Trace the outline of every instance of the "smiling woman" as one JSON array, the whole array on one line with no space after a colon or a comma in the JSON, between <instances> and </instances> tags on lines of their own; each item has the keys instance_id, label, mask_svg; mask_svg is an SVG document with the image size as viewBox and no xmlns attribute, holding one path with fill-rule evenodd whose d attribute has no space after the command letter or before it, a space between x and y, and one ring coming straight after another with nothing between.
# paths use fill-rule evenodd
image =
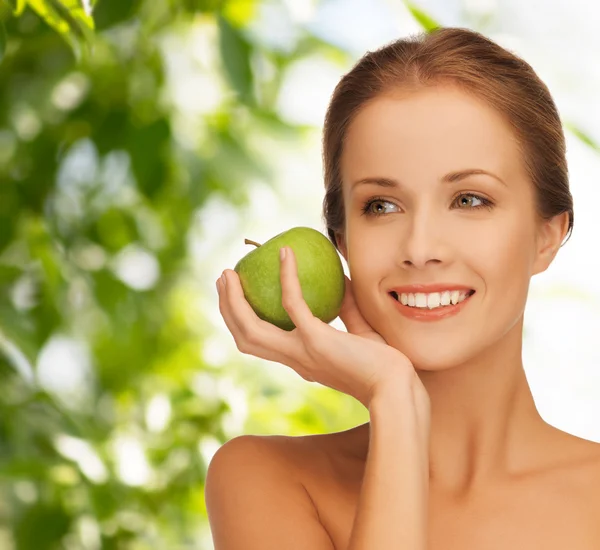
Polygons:
<instances>
[{"instance_id":1,"label":"smiling woman","mask_svg":"<svg viewBox=\"0 0 600 550\"><path fill-rule=\"evenodd\" d=\"M283 363L309 370L312 379L356 397L369 409L370 422L343 432L294 438L243 436L223 446L212 460L207 481L207 502L217 550L281 548L347 549L396 548L411 550L531 548L592 550L599 547L600 445L562 431L546 422L537 410L522 363L523 322L530 278L548 269L574 222L561 120L548 89L526 62L477 32L459 28L439 28L431 33L399 40L363 56L336 86L326 115L323 139L325 189L323 216L329 236L347 262L351 277L340 316L349 334L313 322L306 314L290 263L282 274L285 299L298 328L286 341L246 313L235 276L229 273L226 297L221 289L221 310L237 341L249 340L260 357L279 346Z\"/></svg>"}]
</instances>

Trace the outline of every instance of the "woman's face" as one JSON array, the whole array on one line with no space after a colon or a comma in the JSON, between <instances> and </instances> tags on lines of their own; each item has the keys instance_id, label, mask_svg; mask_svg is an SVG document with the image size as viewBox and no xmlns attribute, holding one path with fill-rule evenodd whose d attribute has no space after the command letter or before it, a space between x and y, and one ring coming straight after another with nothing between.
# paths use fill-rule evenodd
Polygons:
<instances>
[{"instance_id":1,"label":"woman's face","mask_svg":"<svg viewBox=\"0 0 600 550\"><path fill-rule=\"evenodd\" d=\"M528 179L511 128L498 113L480 101L453 87L435 87L402 96L379 97L361 110L348 129L341 164L346 221L346 240L340 247L349 267L358 306L368 322L391 345L405 353L417 368L429 370L463 363L501 338L520 320L524 310L531 275L548 267L539 256L533 188ZM459 283L477 291L458 314L433 322L423 322L402 316L389 293L392 288L406 284ZM481 174L445 181L445 175L468 169L483 170L496 176ZM383 178L396 181L398 186L386 187L371 183L355 183L366 178Z\"/></svg>"}]
</instances>

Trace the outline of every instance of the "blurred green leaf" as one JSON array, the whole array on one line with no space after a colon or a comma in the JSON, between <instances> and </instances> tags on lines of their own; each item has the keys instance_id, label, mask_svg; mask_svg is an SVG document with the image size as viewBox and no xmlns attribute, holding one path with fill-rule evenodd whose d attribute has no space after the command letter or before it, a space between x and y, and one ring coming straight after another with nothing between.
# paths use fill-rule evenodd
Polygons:
<instances>
[{"instance_id":1,"label":"blurred green leaf","mask_svg":"<svg viewBox=\"0 0 600 550\"><path fill-rule=\"evenodd\" d=\"M79 0L26 0L27 5L32 9L49 25L61 35L71 46L78 59L81 59L81 48L90 48L93 43L94 37L94 21L92 16L85 11ZM18 5L17 12L22 11L22 6Z\"/></svg>"},{"instance_id":2,"label":"blurred green leaf","mask_svg":"<svg viewBox=\"0 0 600 550\"><path fill-rule=\"evenodd\" d=\"M220 46L220 50L224 68L226 75L233 87L239 95L240 101L250 104L253 103L253 74L251 68L250 58L252 49L250 44L244 37L241 32L230 24L228 20L221 16L218 16Z\"/></svg>"},{"instance_id":3,"label":"blurred green leaf","mask_svg":"<svg viewBox=\"0 0 600 550\"><path fill-rule=\"evenodd\" d=\"M139 10L144 1L140 0L124 0L116 2L112 2L105 0L101 0L94 9L94 18L96 29L101 30L111 27L129 19L134 16Z\"/></svg>"},{"instance_id":4,"label":"blurred green leaf","mask_svg":"<svg viewBox=\"0 0 600 550\"><path fill-rule=\"evenodd\" d=\"M36 324L34 319L29 315L19 314L10 303L9 305L0 303L0 333L3 333L18 349L26 358L30 364L34 365L39 351L39 347L36 336ZM5 355L6 353L0 344L0 356Z\"/></svg>"},{"instance_id":5,"label":"blurred green leaf","mask_svg":"<svg viewBox=\"0 0 600 550\"><path fill-rule=\"evenodd\" d=\"M254 19L257 13L259 4L258 0L226 0L222 3L221 15L231 23L235 28L241 28L245 26ZM207 11L212 4L214 9L218 8L218 2L215 0L187 0L188 2L199 4L202 11Z\"/></svg>"},{"instance_id":6,"label":"blurred green leaf","mask_svg":"<svg viewBox=\"0 0 600 550\"><path fill-rule=\"evenodd\" d=\"M168 157L171 137L169 122L162 118L147 125L132 128L128 141L128 151L131 157L132 167L138 183L139 188L147 197L152 199L161 188L167 175L168 169L165 160Z\"/></svg>"},{"instance_id":7,"label":"blurred green leaf","mask_svg":"<svg viewBox=\"0 0 600 550\"><path fill-rule=\"evenodd\" d=\"M13 10L13 14L16 16L20 16L24 9L25 9L27 2L27 0L2 0L3 2L9 6Z\"/></svg>"},{"instance_id":8,"label":"blurred green leaf","mask_svg":"<svg viewBox=\"0 0 600 550\"><path fill-rule=\"evenodd\" d=\"M85 31L89 30L94 30L94 21L92 16L85 11L81 0L45 0L46 3L63 19L67 22L73 32L77 34L81 33L79 38L89 38L93 36ZM28 2L39 2L39 0L28 0Z\"/></svg>"},{"instance_id":9,"label":"blurred green leaf","mask_svg":"<svg viewBox=\"0 0 600 550\"><path fill-rule=\"evenodd\" d=\"M579 139L584 143L593 149L597 152L600 152L600 145L593 138L574 123L567 121L563 121L564 126L570 131Z\"/></svg>"},{"instance_id":10,"label":"blurred green leaf","mask_svg":"<svg viewBox=\"0 0 600 550\"><path fill-rule=\"evenodd\" d=\"M23 12L26 6L27 2L27 0L12 0L15 5L15 10L14 14L19 17Z\"/></svg>"},{"instance_id":11,"label":"blurred green leaf","mask_svg":"<svg viewBox=\"0 0 600 550\"><path fill-rule=\"evenodd\" d=\"M4 57L6 49L7 43L7 39L6 30L3 22L0 21L0 63Z\"/></svg>"},{"instance_id":12,"label":"blurred green leaf","mask_svg":"<svg viewBox=\"0 0 600 550\"><path fill-rule=\"evenodd\" d=\"M411 1L409 0L404 0L404 2L407 7L412 15L425 31L430 32L436 28L442 27L442 25Z\"/></svg>"},{"instance_id":13,"label":"blurred green leaf","mask_svg":"<svg viewBox=\"0 0 600 550\"><path fill-rule=\"evenodd\" d=\"M68 22L64 20L60 13L57 13L54 3L44 0L27 0L29 6L34 10L53 28L61 34L66 34L71 30Z\"/></svg>"},{"instance_id":14,"label":"blurred green leaf","mask_svg":"<svg viewBox=\"0 0 600 550\"><path fill-rule=\"evenodd\" d=\"M54 548L68 531L71 520L69 515L65 509L61 506L43 503L39 503L26 510L18 520L15 532L15 541L19 549L50 549Z\"/></svg>"}]
</instances>

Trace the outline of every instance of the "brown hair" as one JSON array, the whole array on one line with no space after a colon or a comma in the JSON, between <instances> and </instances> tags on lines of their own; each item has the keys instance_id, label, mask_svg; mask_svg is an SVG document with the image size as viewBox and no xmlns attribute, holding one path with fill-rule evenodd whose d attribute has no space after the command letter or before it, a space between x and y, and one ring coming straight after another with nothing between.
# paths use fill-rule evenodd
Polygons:
<instances>
[{"instance_id":1,"label":"brown hair","mask_svg":"<svg viewBox=\"0 0 600 550\"><path fill-rule=\"evenodd\" d=\"M452 84L481 99L500 113L509 121L515 133L527 172L535 188L537 215L545 221L565 212L569 213L569 239L573 226L573 200L569 186L565 139L558 111L548 89L527 62L479 33L468 29L446 27L396 40L372 52L367 52L339 82L334 91L326 113L323 132L323 162L326 193L323 202L323 217L330 240L339 250L336 235L342 239L345 234L345 218L340 165L345 135L349 126L362 107L379 96L393 93L401 89L413 91L438 84Z\"/></svg>"}]
</instances>

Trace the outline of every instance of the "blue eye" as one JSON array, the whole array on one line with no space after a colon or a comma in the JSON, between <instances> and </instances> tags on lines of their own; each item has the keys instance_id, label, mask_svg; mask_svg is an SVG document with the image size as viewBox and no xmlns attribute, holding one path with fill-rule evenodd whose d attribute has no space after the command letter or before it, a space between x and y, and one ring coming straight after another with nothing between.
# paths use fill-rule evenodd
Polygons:
<instances>
[{"instance_id":1,"label":"blue eye","mask_svg":"<svg viewBox=\"0 0 600 550\"><path fill-rule=\"evenodd\" d=\"M373 197L365 202L361 209L363 215L378 217L384 215L384 212L376 212L371 210L372 204L382 203L395 204L381 197ZM493 208L493 202L485 198L475 194L469 193L462 193L455 198L455 201L462 197L470 197L482 203L466 209L474 210L486 207L490 210Z\"/></svg>"}]
</instances>

